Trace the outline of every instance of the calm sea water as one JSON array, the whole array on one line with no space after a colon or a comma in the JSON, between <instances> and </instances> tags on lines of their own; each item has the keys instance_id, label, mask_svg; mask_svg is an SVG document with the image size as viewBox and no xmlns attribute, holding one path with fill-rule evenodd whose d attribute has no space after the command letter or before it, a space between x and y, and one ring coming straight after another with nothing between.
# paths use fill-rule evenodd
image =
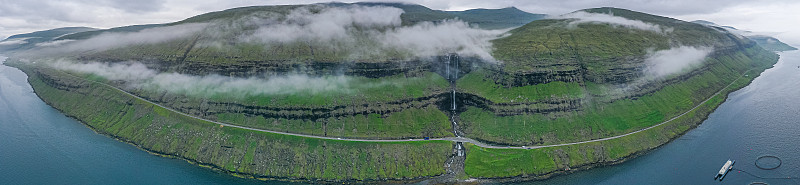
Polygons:
<instances>
[{"instance_id":1,"label":"calm sea water","mask_svg":"<svg viewBox=\"0 0 800 185\"><path fill-rule=\"evenodd\" d=\"M528 182L522 184L748 184L754 182L766 182L770 184L800 184L800 179L764 179L755 176L771 178L792 176L800 178L800 52L784 52L775 67L766 71L750 85L732 94L703 124L674 141L649 153L621 164L556 177L546 181ZM0 184L266 184L259 181L238 178L193 165L181 160L154 156L129 145L95 133L78 122L66 117L44 103L35 95L25 79L25 74L16 69L0 65ZM754 165L756 158L765 155L778 156L784 163L776 170L760 170ZM735 169L722 182L714 181L713 177L728 158L736 160ZM274 184L283 182L268 182Z\"/></svg>"}]
</instances>

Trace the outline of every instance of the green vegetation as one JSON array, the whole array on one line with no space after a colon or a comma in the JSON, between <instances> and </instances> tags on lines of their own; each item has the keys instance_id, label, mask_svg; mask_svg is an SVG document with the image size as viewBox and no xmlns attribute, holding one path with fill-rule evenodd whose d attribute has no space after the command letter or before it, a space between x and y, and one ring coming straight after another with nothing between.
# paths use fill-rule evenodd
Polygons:
<instances>
[{"instance_id":1,"label":"green vegetation","mask_svg":"<svg viewBox=\"0 0 800 185\"><path fill-rule=\"evenodd\" d=\"M263 94L255 96L249 96L236 92L209 95L193 94L197 92L186 92L158 93L157 89L145 90L133 90L134 94L184 112L209 119L231 124L263 129L333 137L387 139L433 137L444 137L453 136L448 116L436 107L437 96L447 90L449 83L440 76L430 72L425 72L421 77L406 77L399 75L381 78L350 77L347 81L346 89L335 89L319 92L295 92L287 94ZM74 74L88 80L109 84L114 84L100 76L88 74ZM414 100L419 98L432 98L429 100ZM123 87L127 85L117 85Z\"/></svg>"},{"instance_id":2,"label":"green vegetation","mask_svg":"<svg viewBox=\"0 0 800 185\"><path fill-rule=\"evenodd\" d=\"M564 71L571 71L581 68L585 69L586 78L591 81L603 83L613 77L622 78L630 78L625 76L619 77L621 70L635 66L633 62L644 57L648 51L668 49L673 45L696 46L712 46L718 49L736 45L735 41L725 35L705 26L669 18L651 15L622 9L609 8L586 9L587 12L602 13L611 13L615 16L657 24L663 29L667 29L672 31L657 32L645 30L622 28L611 24L595 23L587 23L570 26L566 25L573 20L565 19L547 19L534 21L521 27L511 30L511 36L498 39L493 41L494 48L493 56L504 63L504 71L511 73L519 73L540 72L554 73Z\"/></svg>"},{"instance_id":3,"label":"green vegetation","mask_svg":"<svg viewBox=\"0 0 800 185\"><path fill-rule=\"evenodd\" d=\"M575 82L566 82L556 81L543 84L530 85L519 87L504 87L500 84L498 84L486 77L485 70L482 69L472 72L459 79L456 84L460 92L473 94L487 99L496 103L533 102L550 99L571 99L584 97L583 91L579 84Z\"/></svg>"},{"instance_id":4,"label":"green vegetation","mask_svg":"<svg viewBox=\"0 0 800 185\"><path fill-rule=\"evenodd\" d=\"M494 56L504 62L502 71L467 77L458 82L465 91L480 94L495 103L510 102L507 97L486 94L505 94L534 97L542 92L555 93L554 99L580 97L581 103L576 109L555 109L539 113L521 112L511 116L500 116L495 112L469 106L460 116L461 125L467 137L489 142L515 145L534 146L577 142L620 135L656 125L679 115L697 106L697 108L672 121L649 130L620 138L598 142L528 150L492 149L468 146L465 170L468 176L490 178L520 176L534 178L543 178L573 169L589 168L598 165L618 163L640 152L660 146L698 124L720 104L729 92L747 85L752 79L777 61L777 56L758 47L751 41L724 34L703 26L666 18L613 8L598 8L584 11L598 13L612 13L616 16L652 23L671 31L657 32L632 29L601 23L579 24L573 27L567 25L570 20L539 20L511 31L512 35L495 41ZM716 52L711 54L702 65L665 78L647 82L637 81L640 66L649 52L670 48L676 44L685 46L714 47ZM537 90L510 91L515 88L529 88ZM528 84L528 80L538 80L542 83ZM571 83L575 86L546 85ZM514 77L526 74L534 74L533 77ZM747 77L741 74L751 69ZM703 104L698 105L708 98L712 98ZM722 89L721 94L711 96ZM561 74L548 76L539 74Z\"/></svg>"},{"instance_id":5,"label":"green vegetation","mask_svg":"<svg viewBox=\"0 0 800 185\"><path fill-rule=\"evenodd\" d=\"M466 144L468 154L465 163L465 172L472 177L504 177L519 176L525 174L544 174L552 171L556 168L554 161L548 154L541 150L496 149L483 148L472 144Z\"/></svg>"},{"instance_id":6,"label":"green vegetation","mask_svg":"<svg viewBox=\"0 0 800 185\"><path fill-rule=\"evenodd\" d=\"M413 178L438 175L444 173L443 163L451 153L452 143L444 141L402 142L356 142L307 138L259 132L235 128L225 127L180 115L134 98L107 87L71 77L49 69L16 64L29 75L29 81L37 93L44 101L68 115L81 121L97 131L134 144L144 149L160 154L175 156L230 172L258 178L269 177L316 180L359 180L398 179Z\"/></svg>"},{"instance_id":7,"label":"green vegetation","mask_svg":"<svg viewBox=\"0 0 800 185\"><path fill-rule=\"evenodd\" d=\"M422 75L417 77L406 76L402 74L380 78L373 78L346 76L338 77L323 77L326 81L341 82L344 89L329 89L312 91L313 87L305 91L291 92L285 92L277 91L273 93L252 94L240 92L206 94L195 91L187 90L187 92L169 92L175 96L182 95L188 96L186 101L199 103L204 100L238 103L256 106L285 107L329 107L341 105L362 104L396 101L426 97L445 92L450 85L443 77L430 72L426 72ZM154 96L161 96L165 93L156 88L137 92L145 97Z\"/></svg>"},{"instance_id":8,"label":"green vegetation","mask_svg":"<svg viewBox=\"0 0 800 185\"><path fill-rule=\"evenodd\" d=\"M427 71L420 77L407 77L400 75L380 78L351 77L346 82L346 89L334 89L318 92L298 92L275 94L243 95L236 92L210 95L191 95L192 92L158 93L156 89L133 91L140 96L182 111L209 119L232 124L264 129L323 136L355 138L412 138L453 136L448 116L436 107L438 95L446 91L449 84L443 77Z\"/></svg>"},{"instance_id":9,"label":"green vegetation","mask_svg":"<svg viewBox=\"0 0 800 185\"><path fill-rule=\"evenodd\" d=\"M564 143L606 137L634 131L654 125L676 116L690 109L707 98L738 77L740 73L754 66L763 66L770 62L776 61L773 54L760 50L764 53L746 53L754 56L750 58L744 53L740 53L718 57L710 60L708 70L673 84L665 84L658 90L633 99L623 99L610 102L597 101L603 98L585 103L581 111L559 112L547 114L529 114L513 116L497 116L490 112L472 107L460 115L467 137L500 143L507 143L517 145L536 145ZM601 88L596 85L588 88ZM587 90L593 92L597 90ZM754 52L759 51L750 49Z\"/></svg>"},{"instance_id":10,"label":"green vegetation","mask_svg":"<svg viewBox=\"0 0 800 185\"><path fill-rule=\"evenodd\" d=\"M619 163L639 153L659 146L695 127L707 117L714 109L725 101L727 94L747 85L763 71L767 66L762 65L749 72L736 81L732 85L697 108L678 118L655 128L620 138L597 142L547 148L523 150L503 149L493 149L483 148L472 145L467 146L467 158L464 171L471 177L483 178L510 177L517 176L541 178L574 169L589 168L601 165Z\"/></svg>"},{"instance_id":11,"label":"green vegetation","mask_svg":"<svg viewBox=\"0 0 800 185\"><path fill-rule=\"evenodd\" d=\"M601 72L608 71L610 67L622 65L618 60L625 56L644 56L648 49L669 49L668 38L662 34L650 31L631 29L616 29L613 25L605 24L580 24L575 28L567 28L568 20L547 19L535 21L516 29L510 31L511 36L498 39L493 41L494 49L493 56L497 59L504 62L506 71L513 72L542 71L567 71L574 70L582 64L591 72Z\"/></svg>"},{"instance_id":12,"label":"green vegetation","mask_svg":"<svg viewBox=\"0 0 800 185\"><path fill-rule=\"evenodd\" d=\"M389 114L385 118L378 114L358 115L342 117L337 117L323 118L316 120L285 119L281 118L267 118L259 116L251 117L244 114L228 113L221 113L217 115L218 120L223 122L255 128L323 136L349 138L411 138L434 137L448 137L454 135L448 130L451 130L449 119L444 113L433 106L429 106L422 109L412 108Z\"/></svg>"}]
</instances>

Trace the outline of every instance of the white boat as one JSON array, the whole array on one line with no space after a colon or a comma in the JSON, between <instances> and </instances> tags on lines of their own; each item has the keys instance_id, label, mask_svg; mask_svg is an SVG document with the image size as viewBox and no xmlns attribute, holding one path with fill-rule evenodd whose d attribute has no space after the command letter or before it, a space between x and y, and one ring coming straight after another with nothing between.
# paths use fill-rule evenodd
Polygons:
<instances>
[{"instance_id":1,"label":"white boat","mask_svg":"<svg viewBox=\"0 0 800 185\"><path fill-rule=\"evenodd\" d=\"M715 180L718 179L721 181L725 176L732 168L732 167L735 162L735 160L731 160L729 159L722 167L718 173L714 178Z\"/></svg>"}]
</instances>

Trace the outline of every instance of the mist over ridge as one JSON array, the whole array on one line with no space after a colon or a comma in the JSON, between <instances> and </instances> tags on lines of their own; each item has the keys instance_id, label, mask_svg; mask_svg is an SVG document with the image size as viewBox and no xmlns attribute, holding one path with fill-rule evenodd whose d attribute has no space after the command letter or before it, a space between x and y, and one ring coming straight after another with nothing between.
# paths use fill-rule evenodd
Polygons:
<instances>
[{"instance_id":1,"label":"mist over ridge","mask_svg":"<svg viewBox=\"0 0 800 185\"><path fill-rule=\"evenodd\" d=\"M270 95L307 94L313 95L320 93L352 93L354 88L377 88L397 84L392 84L380 82L376 83L357 83L354 77L340 75L334 76L313 77L305 74L294 74L244 78L223 76L214 74L201 76L183 74L172 72L159 72L148 68L139 62L131 61L119 63L108 63L92 62L84 63L60 59L48 65L57 69L100 76L107 80L116 81L121 81L130 88L150 90L165 91L169 93L182 94L199 97L209 97L215 95L223 95L238 98L250 96Z\"/></svg>"},{"instance_id":2,"label":"mist over ridge","mask_svg":"<svg viewBox=\"0 0 800 185\"><path fill-rule=\"evenodd\" d=\"M401 26L401 15L405 12L401 9L392 7L351 5L343 7L324 7L319 10L314 11L315 6L303 7L293 10L281 20L271 17L264 19L254 19L253 23L260 26L252 34L241 36L241 41L248 42L259 42L271 47L279 44L296 43L308 43L313 46L335 50L347 53L352 60L368 60L374 57L380 57L386 53L399 53L407 59L414 58L423 58L443 55L449 53L456 53L466 56L476 56L491 62L497 62L490 54L491 45L489 41L498 37L507 30L486 30L475 27L459 19L446 19L440 22L423 22L408 26Z\"/></svg>"},{"instance_id":3,"label":"mist over ridge","mask_svg":"<svg viewBox=\"0 0 800 185\"><path fill-rule=\"evenodd\" d=\"M549 17L555 19L577 19L574 21L569 22L568 27L573 28L579 24L586 23L591 23L595 24L600 23L605 23L613 25L618 26L656 32L661 33L667 33L672 31L672 28L663 28L658 25L637 20L628 19L624 17L614 16L613 14L597 13L592 13L584 11L578 11L566 14L558 16Z\"/></svg>"}]
</instances>

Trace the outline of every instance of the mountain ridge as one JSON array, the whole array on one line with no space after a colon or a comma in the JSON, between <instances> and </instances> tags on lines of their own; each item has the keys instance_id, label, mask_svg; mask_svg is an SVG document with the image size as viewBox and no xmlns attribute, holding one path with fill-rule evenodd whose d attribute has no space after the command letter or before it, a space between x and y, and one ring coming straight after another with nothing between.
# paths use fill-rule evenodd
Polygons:
<instances>
[{"instance_id":1,"label":"mountain ridge","mask_svg":"<svg viewBox=\"0 0 800 185\"><path fill-rule=\"evenodd\" d=\"M439 21L445 19L452 19L467 15L476 14L470 12L480 11L477 16L489 17L484 14L503 14L504 11L510 11L514 14L502 15L503 16L513 16L522 17L522 24L535 20L543 18L545 14L533 14L522 11L513 7L509 8L493 9L473 9L462 11L448 11L434 10L420 5L399 3L374 3L370 2L354 3L339 3L334 2L330 3L311 4L313 5L330 5L334 6L351 5L378 6L386 6L400 8L413 15L405 15L407 21L403 24L413 24L418 22L431 21ZM134 25L111 28L94 32L78 33L59 38L60 39L84 39L105 32L131 32L154 27L182 24L188 23L205 22L221 17L236 17L248 15L248 12L257 11L265 8L272 9L270 8L283 7L294 8L303 6L305 5L284 5L280 6L254 6L233 8L220 11L206 13L198 15L182 20L171 23L161 24ZM520 21L508 23L494 23L499 21L491 21L483 20L479 17L470 17L469 19L477 19L473 21L467 20L467 22L476 23L490 23L490 28L501 29L521 25ZM414 17L426 17L419 20Z\"/></svg>"}]
</instances>

